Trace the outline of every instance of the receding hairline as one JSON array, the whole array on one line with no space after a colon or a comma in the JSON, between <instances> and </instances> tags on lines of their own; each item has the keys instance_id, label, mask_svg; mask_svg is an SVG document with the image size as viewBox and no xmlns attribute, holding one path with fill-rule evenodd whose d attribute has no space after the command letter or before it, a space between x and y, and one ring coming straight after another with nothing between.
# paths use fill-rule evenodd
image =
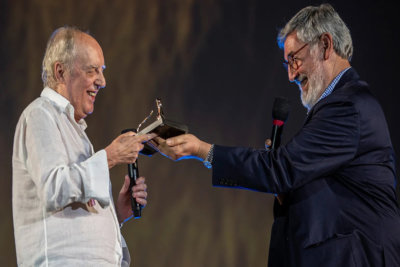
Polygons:
<instances>
[{"instance_id":1,"label":"receding hairline","mask_svg":"<svg viewBox=\"0 0 400 267\"><path fill-rule=\"evenodd\" d=\"M101 49L101 47L97 40L90 34L79 29L74 27L62 27L57 30L54 34L53 38L52 38L54 43L56 41L60 38L65 38L66 34L71 34L73 38L74 42L77 47L83 44L90 44Z\"/></svg>"},{"instance_id":2,"label":"receding hairline","mask_svg":"<svg viewBox=\"0 0 400 267\"><path fill-rule=\"evenodd\" d=\"M98 55L102 57L102 61L104 62L104 56L102 48L98 42L88 31L84 31L75 26L70 26L66 25L58 28L51 35L47 43L46 48L42 62L42 71L41 75L44 86L55 87L58 83L55 77L54 68L54 64L58 62L66 66L66 70L72 71L72 65L75 64L77 59L85 56L89 50L93 50L98 53Z\"/></svg>"},{"instance_id":3,"label":"receding hairline","mask_svg":"<svg viewBox=\"0 0 400 267\"><path fill-rule=\"evenodd\" d=\"M100 45L96 39L91 35L85 32L77 30L74 34L75 34L74 38L75 42L75 46L77 54L84 53L89 49L94 49L99 52L104 59L103 51Z\"/></svg>"}]
</instances>

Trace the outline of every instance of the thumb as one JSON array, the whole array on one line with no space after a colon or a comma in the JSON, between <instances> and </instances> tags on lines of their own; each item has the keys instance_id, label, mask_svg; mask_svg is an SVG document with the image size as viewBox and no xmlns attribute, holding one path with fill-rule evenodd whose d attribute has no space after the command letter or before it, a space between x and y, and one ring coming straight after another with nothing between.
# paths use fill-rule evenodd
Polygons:
<instances>
[{"instance_id":1,"label":"thumb","mask_svg":"<svg viewBox=\"0 0 400 267\"><path fill-rule=\"evenodd\" d=\"M128 175L125 175L125 178L124 183L122 187L120 192L123 193L125 193L129 191L130 179Z\"/></svg>"}]
</instances>

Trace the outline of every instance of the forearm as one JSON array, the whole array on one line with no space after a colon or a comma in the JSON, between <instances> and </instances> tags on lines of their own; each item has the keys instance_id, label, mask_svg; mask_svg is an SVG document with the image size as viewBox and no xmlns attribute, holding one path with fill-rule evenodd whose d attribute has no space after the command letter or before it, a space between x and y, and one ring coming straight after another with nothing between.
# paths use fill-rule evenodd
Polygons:
<instances>
[{"instance_id":1,"label":"forearm","mask_svg":"<svg viewBox=\"0 0 400 267\"><path fill-rule=\"evenodd\" d=\"M76 202L86 203L90 198L95 199L101 204L107 206L110 204L109 181L109 174L104 151L100 151L81 163L73 163L69 165L63 164L58 164L53 167L48 166L47 168L39 165L30 166L30 171L32 174L32 178L37 186L38 194L42 200L47 210L56 210L62 208L71 203Z\"/></svg>"}]
</instances>

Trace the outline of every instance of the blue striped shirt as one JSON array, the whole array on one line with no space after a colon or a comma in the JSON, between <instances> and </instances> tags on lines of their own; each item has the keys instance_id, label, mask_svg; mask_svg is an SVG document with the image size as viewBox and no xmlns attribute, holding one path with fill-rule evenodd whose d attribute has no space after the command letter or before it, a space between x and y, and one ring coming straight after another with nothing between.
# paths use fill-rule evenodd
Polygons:
<instances>
[{"instance_id":1,"label":"blue striped shirt","mask_svg":"<svg viewBox=\"0 0 400 267\"><path fill-rule=\"evenodd\" d=\"M318 102L326 97L331 94L336 85L339 81L345 72L351 68L350 66L339 73L333 80L325 90L323 94L321 96L316 103L318 103Z\"/></svg>"}]
</instances>

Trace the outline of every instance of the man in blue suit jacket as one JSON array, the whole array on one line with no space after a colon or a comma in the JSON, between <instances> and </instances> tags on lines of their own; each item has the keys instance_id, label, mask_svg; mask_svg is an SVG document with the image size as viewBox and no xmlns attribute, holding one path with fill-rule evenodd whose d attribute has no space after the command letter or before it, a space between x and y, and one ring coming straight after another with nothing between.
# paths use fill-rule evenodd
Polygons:
<instances>
[{"instance_id":1,"label":"man in blue suit jacket","mask_svg":"<svg viewBox=\"0 0 400 267\"><path fill-rule=\"evenodd\" d=\"M394 154L385 118L380 105L350 64L353 48L349 29L329 3L316 7L307 7L299 11L279 33L278 42L283 49L289 79L300 87L302 104L308 109L308 116L302 129L286 145L270 151L238 147L227 147L209 144L192 135L184 135L166 140L157 139L159 149L174 160L194 156L212 166L213 184L217 186L242 187L280 195L280 204L276 203L276 210L270 245L269 266L301 266L305 267L320 266L326 267L347 266L400 266L400 211L396 200Z\"/></svg>"}]
</instances>

